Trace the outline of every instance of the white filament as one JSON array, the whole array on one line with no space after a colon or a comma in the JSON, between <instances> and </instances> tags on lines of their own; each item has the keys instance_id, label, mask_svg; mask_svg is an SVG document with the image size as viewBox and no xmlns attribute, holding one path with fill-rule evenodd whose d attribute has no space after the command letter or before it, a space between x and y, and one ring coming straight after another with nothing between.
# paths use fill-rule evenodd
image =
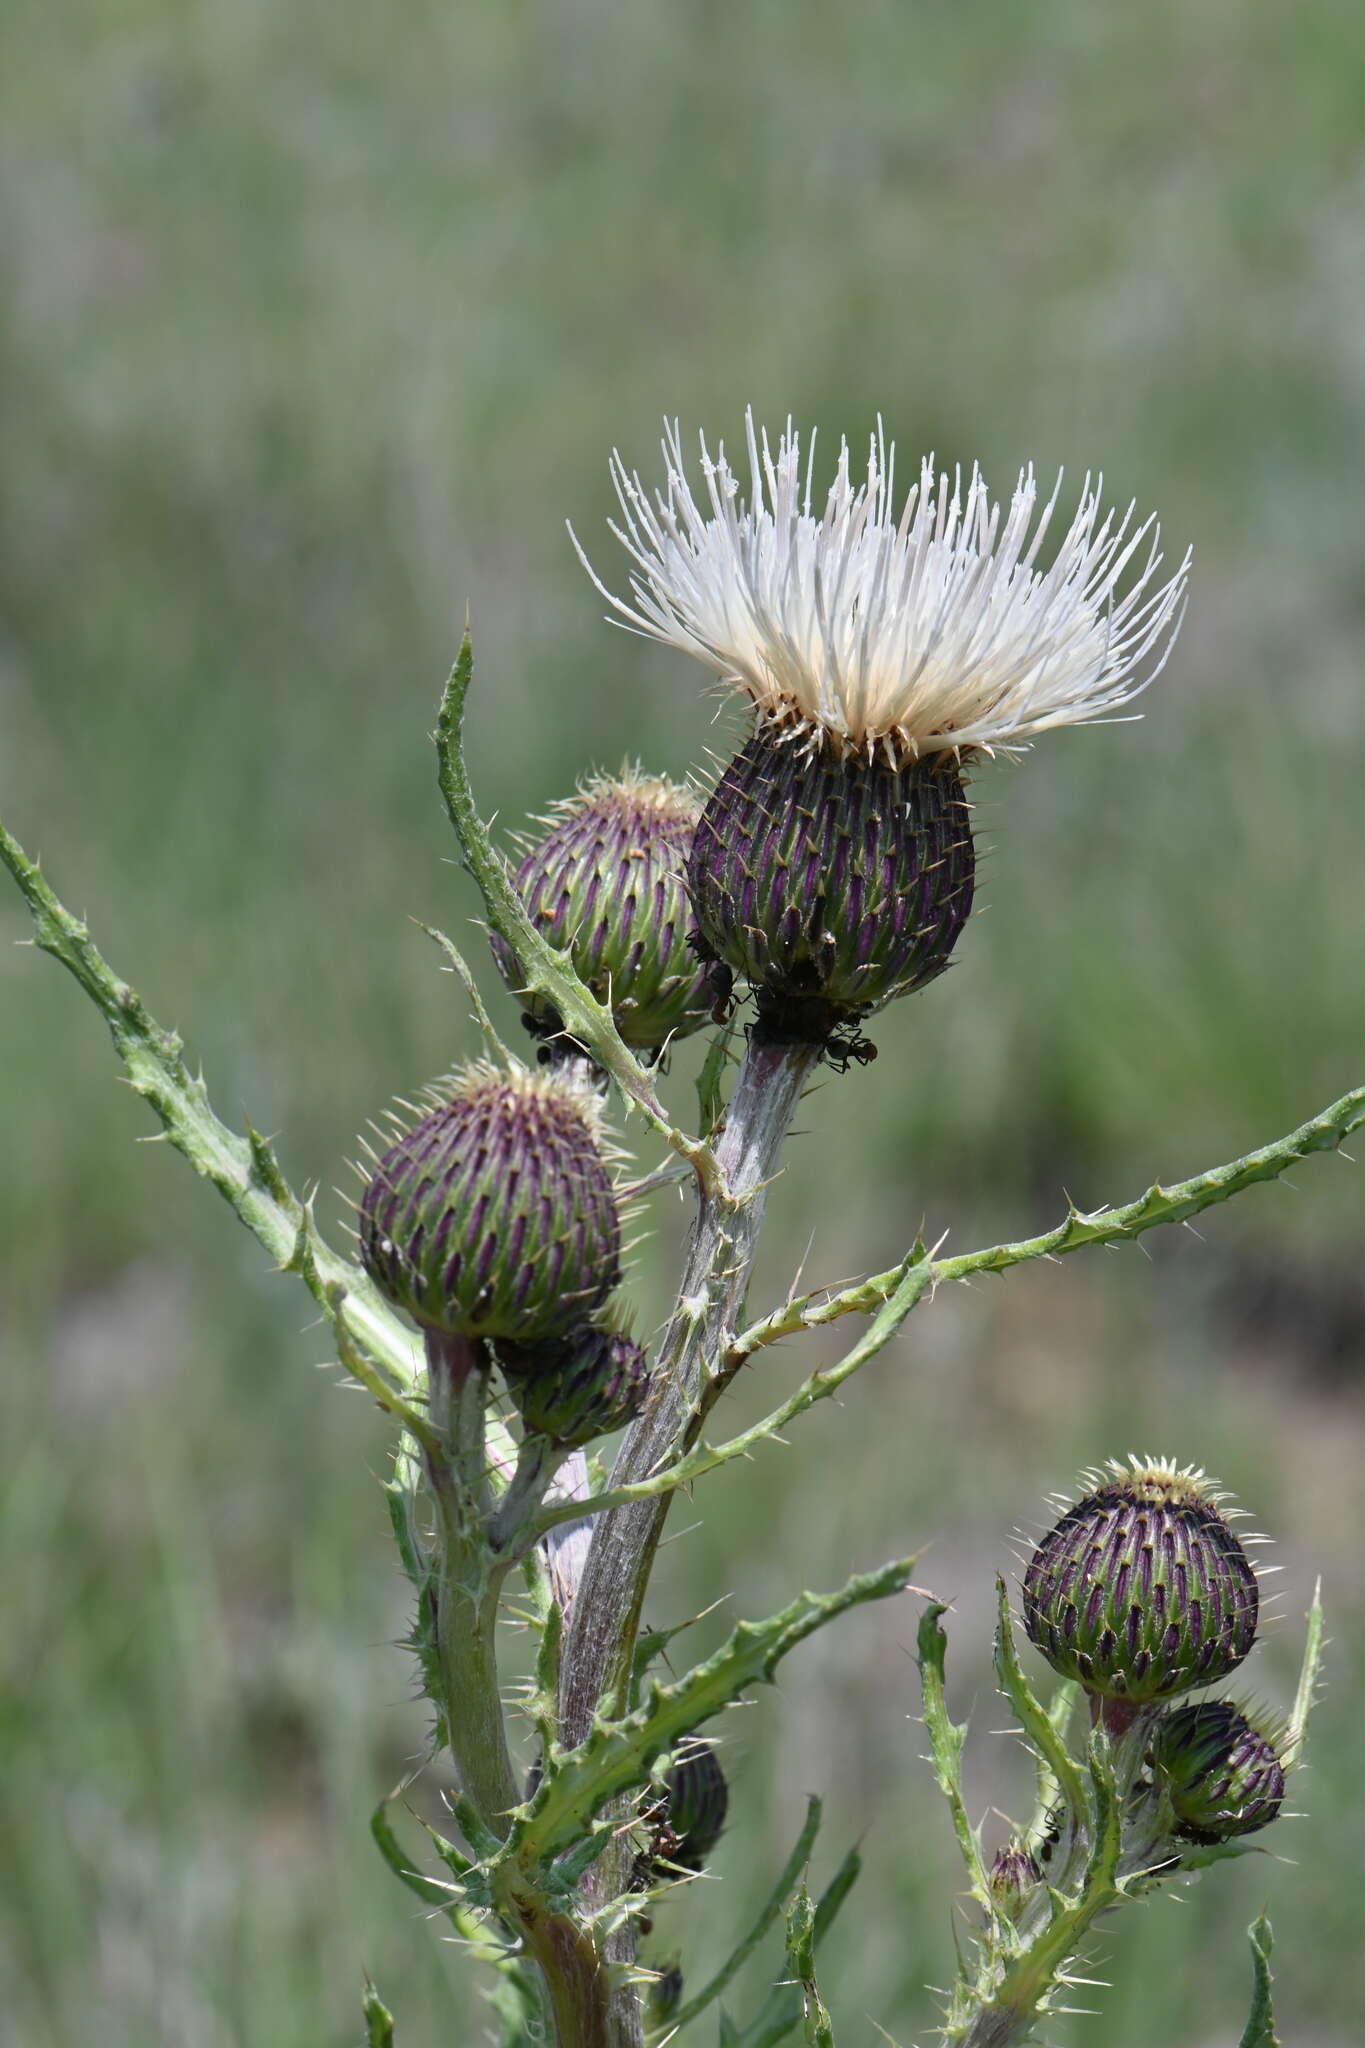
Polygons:
<instances>
[{"instance_id":1,"label":"white filament","mask_svg":"<svg viewBox=\"0 0 1365 2048\"><path fill-rule=\"evenodd\" d=\"M1085 478L1076 512L1048 567L1036 566L1058 501L1061 477L1040 510L1033 469L1023 471L1004 514L975 467L967 484L926 460L897 517L894 511L894 451L879 428L870 442L865 478L854 483L846 442L820 516L812 508L813 434L803 472L799 437L789 421L775 452L747 414L748 500L723 452L700 443L703 504L687 478L677 422L665 427L665 488L652 496L615 453L611 469L623 520L612 528L632 559L631 603L608 591L573 538L594 584L630 629L696 656L776 723L825 733L842 745L899 754L1018 746L1049 727L1098 719L1134 698L1164 666L1182 610L1190 555L1160 584L1159 527L1101 508L1102 479Z\"/></svg>"}]
</instances>

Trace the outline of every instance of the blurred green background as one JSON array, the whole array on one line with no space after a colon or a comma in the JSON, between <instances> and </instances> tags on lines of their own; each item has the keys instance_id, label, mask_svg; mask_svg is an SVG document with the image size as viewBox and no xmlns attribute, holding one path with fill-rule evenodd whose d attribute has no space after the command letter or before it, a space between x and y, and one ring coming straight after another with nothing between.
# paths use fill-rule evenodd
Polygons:
<instances>
[{"instance_id":1,"label":"blurred green background","mask_svg":"<svg viewBox=\"0 0 1365 2048\"><path fill-rule=\"evenodd\" d=\"M463 933L477 906L451 858L426 735L467 600L479 650L471 755L485 805L510 823L626 753L680 774L720 743L700 669L609 629L563 533L568 516L608 576L608 449L653 473L661 415L735 437L744 405L861 441L879 410L906 454L973 460L1005 491L1022 461L1104 473L1197 556L1185 634L1139 725L1063 734L977 778L986 897L949 977L878 1023L879 1064L821 1086L778 1197L759 1294L776 1295L813 1235L811 1281L887 1263L923 1224L961 1249L1202 1167L1277 1135L1364 1076L1365 15L1356 3L783 0L466 0L462 6L10 0L3 23L4 420L0 807L150 1003L202 1059L221 1111L277 1131L287 1171L329 1188L367 1115L475 1045L413 914ZM75 987L28 951L18 897L0 895L0 1409L6 1623L0 1631L0 2008L22 2048L355 2044L361 1967L390 1995L404 2048L478 2040L484 2021L468 1973L372 1854L365 1818L422 1741L381 1497L386 1430L314 1367L328 1351L302 1300L149 1130ZM1365 2005L1360 1474L1365 1445L1361 1175L1330 1158L1184 1232L941 1297L793 1446L710 1482L661 1566L656 1612L671 1621L720 1597L750 1614L925 1542L924 1579L953 1599L954 1710L973 1713L978 1807L1028 1796L987 1671L991 1572L1079 1463L1146 1448L1211 1466L1278 1536L1283 1599L1247 1683L1285 1702L1313 1571L1323 1570L1335 1643L1309 1771L1271 1851L1123 1918L1102 1942L1103 2018L1057 2025L1072 2044L1232 2043L1246 2007L1245 1923L1266 1903L1277 1926L1284 2036L1302 2048L1347 2048ZM857 1615L792 1659L781 1688L726 1724L734 1819L709 1881L659 1921L703 1970L787 1850L807 1790L829 1799L818 1877L860 1836L868 1872L827 1953L824 1987L846 2048L926 2037L955 1936L949 1827L919 1756L911 1603ZM635 1279L646 1321L660 1314L682 1212L666 1200ZM737 1421L802 1369L789 1346L732 1398Z\"/></svg>"}]
</instances>

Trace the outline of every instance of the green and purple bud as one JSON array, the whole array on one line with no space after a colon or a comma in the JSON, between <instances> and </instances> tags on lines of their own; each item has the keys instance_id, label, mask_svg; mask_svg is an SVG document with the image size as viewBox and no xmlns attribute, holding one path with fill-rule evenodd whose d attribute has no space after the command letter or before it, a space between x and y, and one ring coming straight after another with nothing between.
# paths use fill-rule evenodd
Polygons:
<instances>
[{"instance_id":1,"label":"green and purple bud","mask_svg":"<svg viewBox=\"0 0 1365 2048\"><path fill-rule=\"evenodd\" d=\"M1229 1701L1206 1701L1183 1706L1162 1717L1156 1727L1150 1754L1151 1764L1169 1796L1180 1835L1197 1843L1213 1844L1263 1828L1278 1816L1285 1792L1285 1773L1279 1743Z\"/></svg>"},{"instance_id":2,"label":"green and purple bud","mask_svg":"<svg viewBox=\"0 0 1365 2048\"><path fill-rule=\"evenodd\" d=\"M604 1154L600 1099L581 1069L532 1074L514 1064L505 1069L479 1063L457 1076L422 1117L379 1158L360 1205L359 1241L364 1267L386 1297L430 1332L541 1345L562 1338L603 1307L620 1279L621 1233L617 1200Z\"/></svg>"},{"instance_id":3,"label":"green and purple bud","mask_svg":"<svg viewBox=\"0 0 1365 2048\"><path fill-rule=\"evenodd\" d=\"M731 976L746 982L756 997L760 1026L773 1039L826 1044L899 996L926 985L944 970L972 907L975 857L960 764L952 753L904 757L888 746L866 751L840 746L830 732L784 727L760 717L753 736L724 770L697 826L687 874L700 949L722 990Z\"/></svg>"},{"instance_id":4,"label":"green and purple bud","mask_svg":"<svg viewBox=\"0 0 1365 2048\"><path fill-rule=\"evenodd\" d=\"M609 1003L622 1039L641 1052L656 1053L672 1039L689 1035L707 1023L711 1006L705 974L688 942L691 919L683 878L701 803L692 789L627 770L618 777L593 779L574 797L556 806L547 836L529 847L516 871L516 882L529 916L550 944L569 953L576 973L602 1003ZM528 1029L552 1043L563 1030L559 1015L544 998L526 993ZM524 994L516 961L505 941L495 934L491 943L499 970L514 993Z\"/></svg>"},{"instance_id":5,"label":"green and purple bud","mask_svg":"<svg viewBox=\"0 0 1365 2048\"><path fill-rule=\"evenodd\" d=\"M499 1351L507 1382L528 1433L543 1435L564 1449L581 1448L627 1424L640 1412L651 1379L644 1349L627 1335L586 1325L557 1345Z\"/></svg>"},{"instance_id":6,"label":"green and purple bud","mask_svg":"<svg viewBox=\"0 0 1365 2048\"><path fill-rule=\"evenodd\" d=\"M1024 1577L1023 1610L1028 1635L1054 1669L1102 1700L1147 1705L1222 1679L1243 1661L1255 1639L1259 1604L1256 1574L1218 1505L1223 1498L1201 1473L1165 1464L1134 1462L1093 1476L1093 1490L1067 1511L1037 1546Z\"/></svg>"},{"instance_id":7,"label":"green and purple bud","mask_svg":"<svg viewBox=\"0 0 1365 2048\"><path fill-rule=\"evenodd\" d=\"M1018 1839L1014 1838L999 1850L993 1860L988 1876L988 1884L992 1900L1000 1913L1009 1920L1016 1919L1042 1880L1040 1865Z\"/></svg>"}]
</instances>

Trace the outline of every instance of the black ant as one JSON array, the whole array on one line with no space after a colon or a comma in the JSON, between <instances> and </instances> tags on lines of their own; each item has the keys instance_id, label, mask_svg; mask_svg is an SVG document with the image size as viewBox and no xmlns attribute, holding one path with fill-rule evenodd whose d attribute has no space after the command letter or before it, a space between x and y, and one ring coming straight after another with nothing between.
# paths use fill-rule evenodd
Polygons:
<instances>
[{"instance_id":1,"label":"black ant","mask_svg":"<svg viewBox=\"0 0 1365 2048\"><path fill-rule=\"evenodd\" d=\"M638 1891L647 1890L661 1881L681 1872L684 1867L676 1861L685 1847L684 1840L670 1826L668 1818L668 1801L665 1796L647 1807L638 1817L637 1824L647 1830L645 1845L637 1854L633 1866L630 1889ZM637 1915L638 1932L648 1936L653 1930L652 1915Z\"/></svg>"},{"instance_id":2,"label":"black ant","mask_svg":"<svg viewBox=\"0 0 1365 2048\"><path fill-rule=\"evenodd\" d=\"M694 927L687 935L687 946L703 967L705 985L712 1000L711 1019L718 1027L727 1024L733 1014L735 1005L734 989L735 977L733 971L713 954L700 931Z\"/></svg>"},{"instance_id":3,"label":"black ant","mask_svg":"<svg viewBox=\"0 0 1365 2048\"><path fill-rule=\"evenodd\" d=\"M826 1061L836 1072L846 1073L854 1062L861 1066L868 1066L879 1056L876 1044L864 1037L856 1023L848 1023L835 1028L826 1040L823 1050Z\"/></svg>"}]
</instances>

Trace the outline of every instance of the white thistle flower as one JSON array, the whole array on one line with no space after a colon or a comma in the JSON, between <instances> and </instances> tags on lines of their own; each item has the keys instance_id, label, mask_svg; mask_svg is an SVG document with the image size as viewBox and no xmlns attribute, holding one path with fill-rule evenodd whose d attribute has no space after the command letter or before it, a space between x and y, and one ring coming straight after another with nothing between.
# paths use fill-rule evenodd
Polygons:
<instances>
[{"instance_id":1,"label":"white thistle flower","mask_svg":"<svg viewBox=\"0 0 1365 2048\"><path fill-rule=\"evenodd\" d=\"M927 459L897 518L894 508L894 454L880 428L870 442L865 480L854 483L846 442L821 516L812 509L813 434L803 469L799 436L789 422L774 452L746 413L750 481L747 501L720 445L714 458L701 438L702 505L688 480L676 421L665 429L666 486L653 496L615 453L611 470L624 522L611 527L634 562L631 604L608 591L573 538L592 581L630 629L692 654L746 694L770 724L828 737L843 750L885 750L888 758L1017 747L1048 727L1096 720L1134 698L1163 667L1183 611L1189 553L1169 581L1156 583L1161 557L1157 521L1101 511L1102 480L1085 479L1076 511L1049 567L1036 567L1059 498L1061 475L1041 510L1033 469L1022 472L1005 514L974 467L967 487Z\"/></svg>"}]
</instances>

